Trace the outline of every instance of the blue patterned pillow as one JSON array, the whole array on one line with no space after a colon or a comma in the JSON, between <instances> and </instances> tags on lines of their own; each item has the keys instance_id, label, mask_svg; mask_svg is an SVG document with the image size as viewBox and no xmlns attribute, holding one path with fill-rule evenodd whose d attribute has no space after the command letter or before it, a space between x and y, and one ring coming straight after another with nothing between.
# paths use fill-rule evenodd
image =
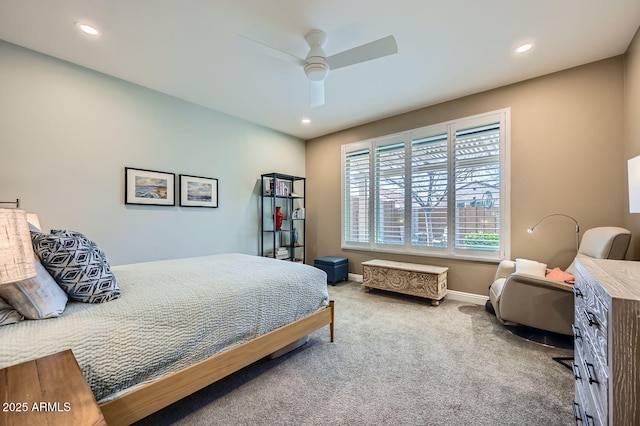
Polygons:
<instances>
[{"instance_id":1,"label":"blue patterned pillow","mask_svg":"<svg viewBox=\"0 0 640 426\"><path fill-rule=\"evenodd\" d=\"M115 276L111 271L104 252L91 240L79 232L60 230L52 230L50 234L32 232L31 236L34 250L40 259L43 265L54 279L63 289L71 300L92 303L102 303L118 298L121 293Z\"/></svg>"},{"instance_id":2,"label":"blue patterned pillow","mask_svg":"<svg viewBox=\"0 0 640 426\"><path fill-rule=\"evenodd\" d=\"M18 312L2 298L0 296L0 326L16 323L24 319L24 317Z\"/></svg>"}]
</instances>

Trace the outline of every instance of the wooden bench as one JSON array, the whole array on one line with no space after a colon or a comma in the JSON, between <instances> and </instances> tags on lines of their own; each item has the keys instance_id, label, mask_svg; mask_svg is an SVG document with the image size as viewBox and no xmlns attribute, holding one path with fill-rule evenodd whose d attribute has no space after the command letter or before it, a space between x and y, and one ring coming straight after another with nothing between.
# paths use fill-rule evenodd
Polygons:
<instances>
[{"instance_id":1,"label":"wooden bench","mask_svg":"<svg viewBox=\"0 0 640 426\"><path fill-rule=\"evenodd\" d=\"M441 300L447 295L447 267L440 267L427 265L381 260L371 260L362 263L363 267L363 286L368 291L371 287L431 299L432 306L438 306Z\"/></svg>"}]
</instances>

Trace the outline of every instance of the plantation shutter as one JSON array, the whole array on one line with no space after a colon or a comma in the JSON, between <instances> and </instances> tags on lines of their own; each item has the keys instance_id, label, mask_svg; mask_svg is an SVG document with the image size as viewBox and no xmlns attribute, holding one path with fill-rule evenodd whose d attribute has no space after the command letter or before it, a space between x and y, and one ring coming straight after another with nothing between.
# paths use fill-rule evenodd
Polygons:
<instances>
[{"instance_id":1,"label":"plantation shutter","mask_svg":"<svg viewBox=\"0 0 640 426\"><path fill-rule=\"evenodd\" d=\"M419 138L412 141L411 180L411 245L421 247L439 247L445 249L447 245L448 201L448 146L447 133L433 136Z\"/></svg>"},{"instance_id":2,"label":"plantation shutter","mask_svg":"<svg viewBox=\"0 0 640 426\"><path fill-rule=\"evenodd\" d=\"M510 109L504 109L371 139L342 145L342 248L367 250L379 252L487 261L510 258L509 165Z\"/></svg>"},{"instance_id":3,"label":"plantation shutter","mask_svg":"<svg viewBox=\"0 0 640 426\"><path fill-rule=\"evenodd\" d=\"M500 251L500 181L501 177L500 168L500 124L496 123L456 131L454 144L455 158L455 210L456 214L455 245L456 250Z\"/></svg>"},{"instance_id":4,"label":"plantation shutter","mask_svg":"<svg viewBox=\"0 0 640 426\"><path fill-rule=\"evenodd\" d=\"M369 243L370 233L369 229L370 191L370 149L363 149L346 153L345 160L344 223L344 237L345 241L353 243Z\"/></svg>"},{"instance_id":5,"label":"plantation shutter","mask_svg":"<svg viewBox=\"0 0 640 426\"><path fill-rule=\"evenodd\" d=\"M377 144L375 151L375 208L376 244L404 245L404 220L405 188L405 143L396 141L391 143Z\"/></svg>"}]
</instances>

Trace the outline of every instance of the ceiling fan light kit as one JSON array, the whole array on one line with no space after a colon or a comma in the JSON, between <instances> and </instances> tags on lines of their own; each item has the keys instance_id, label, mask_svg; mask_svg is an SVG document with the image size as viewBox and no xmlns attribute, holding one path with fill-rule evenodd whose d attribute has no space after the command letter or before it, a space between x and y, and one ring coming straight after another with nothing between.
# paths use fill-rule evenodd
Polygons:
<instances>
[{"instance_id":1,"label":"ceiling fan light kit","mask_svg":"<svg viewBox=\"0 0 640 426\"><path fill-rule=\"evenodd\" d=\"M310 107L316 107L324 104L324 81L327 77L330 70L360 63L397 53L397 46L394 36L389 36L327 57L323 49L327 39L326 33L321 30L315 29L308 32L304 37L310 49L304 60L288 53L243 36L240 36L245 40L258 45L266 53L274 57L302 65L304 72L310 82Z\"/></svg>"},{"instance_id":2,"label":"ceiling fan light kit","mask_svg":"<svg viewBox=\"0 0 640 426\"><path fill-rule=\"evenodd\" d=\"M329 73L329 68L326 63L318 62L307 62L304 67L304 71L308 78L312 81L323 81Z\"/></svg>"}]
</instances>

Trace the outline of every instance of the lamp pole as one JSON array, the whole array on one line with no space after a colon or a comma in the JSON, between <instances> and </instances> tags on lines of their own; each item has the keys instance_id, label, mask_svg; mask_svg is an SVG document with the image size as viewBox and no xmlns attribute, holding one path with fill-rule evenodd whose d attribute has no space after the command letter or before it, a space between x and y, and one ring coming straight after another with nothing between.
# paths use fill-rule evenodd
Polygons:
<instances>
[{"instance_id":1,"label":"lamp pole","mask_svg":"<svg viewBox=\"0 0 640 426\"><path fill-rule=\"evenodd\" d=\"M564 214L557 213L553 213L544 216L535 223L532 227L527 229L527 233L533 233L534 229L542 222L551 217L555 216L559 216L564 217L569 219L575 223L576 243L576 252L579 248L579 225L576 219L568 215Z\"/></svg>"}]
</instances>

